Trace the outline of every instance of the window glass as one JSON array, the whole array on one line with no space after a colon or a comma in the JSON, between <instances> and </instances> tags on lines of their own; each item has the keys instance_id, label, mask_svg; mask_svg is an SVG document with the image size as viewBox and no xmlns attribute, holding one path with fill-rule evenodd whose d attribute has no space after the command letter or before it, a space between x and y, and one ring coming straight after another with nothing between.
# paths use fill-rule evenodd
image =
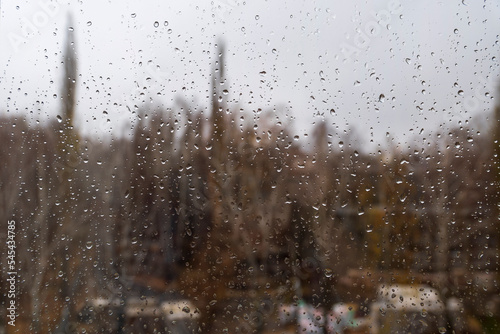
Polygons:
<instances>
[{"instance_id":1,"label":"window glass","mask_svg":"<svg viewBox=\"0 0 500 334\"><path fill-rule=\"evenodd\" d=\"M241 0L185 1L6 1L0 4L0 248L1 278L0 333L398 333L495 333L500 331L499 265L500 175L500 105L498 101L499 5L494 1L286 1Z\"/></svg>"}]
</instances>

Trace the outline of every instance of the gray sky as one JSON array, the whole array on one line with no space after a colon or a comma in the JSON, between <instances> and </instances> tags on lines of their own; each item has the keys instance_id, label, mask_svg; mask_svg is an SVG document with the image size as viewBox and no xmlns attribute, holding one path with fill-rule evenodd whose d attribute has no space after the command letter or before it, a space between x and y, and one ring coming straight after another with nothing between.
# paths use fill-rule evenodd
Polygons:
<instances>
[{"instance_id":1,"label":"gray sky","mask_svg":"<svg viewBox=\"0 0 500 334\"><path fill-rule=\"evenodd\" d=\"M137 116L129 110L134 104L172 107L176 98L183 98L198 108L207 107L211 65L217 36L225 40L227 52L227 72L230 86L228 98L234 106L248 110L279 108L276 113L284 120L292 119L299 136L310 133L311 123L324 121L341 131L354 127L364 141L384 142L388 131L404 144L420 132L453 126L492 108L498 76L500 5L497 1L333 1L195 0L173 1L81 1L77 3L42 1L25 1L1 0L0 37L0 96L2 113L28 115L27 119L42 121L57 114L59 105L59 83L62 73L61 52L67 29L67 12L73 13L79 63L78 104L78 125L85 134L122 133Z\"/></svg>"}]
</instances>

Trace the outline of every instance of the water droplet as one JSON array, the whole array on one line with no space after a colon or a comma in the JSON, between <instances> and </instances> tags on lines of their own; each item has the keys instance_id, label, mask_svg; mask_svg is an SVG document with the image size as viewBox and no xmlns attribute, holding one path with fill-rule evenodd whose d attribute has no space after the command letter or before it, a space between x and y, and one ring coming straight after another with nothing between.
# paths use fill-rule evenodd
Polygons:
<instances>
[{"instance_id":1,"label":"water droplet","mask_svg":"<svg viewBox=\"0 0 500 334\"><path fill-rule=\"evenodd\" d=\"M463 90L459 90L458 93L459 96L463 96L464 95L464 91Z\"/></svg>"},{"instance_id":2,"label":"water droplet","mask_svg":"<svg viewBox=\"0 0 500 334\"><path fill-rule=\"evenodd\" d=\"M457 34L459 33L459 30L458 29L454 29L454 33Z\"/></svg>"},{"instance_id":3,"label":"water droplet","mask_svg":"<svg viewBox=\"0 0 500 334\"><path fill-rule=\"evenodd\" d=\"M325 270L325 276L329 278L333 276L333 270L328 268L326 269Z\"/></svg>"},{"instance_id":4,"label":"water droplet","mask_svg":"<svg viewBox=\"0 0 500 334\"><path fill-rule=\"evenodd\" d=\"M330 113L331 115L335 115L336 113L335 109L331 108L333 109L330 109Z\"/></svg>"},{"instance_id":5,"label":"water droplet","mask_svg":"<svg viewBox=\"0 0 500 334\"><path fill-rule=\"evenodd\" d=\"M157 28L159 27L159 22L157 21L154 22L154 27Z\"/></svg>"},{"instance_id":6,"label":"water droplet","mask_svg":"<svg viewBox=\"0 0 500 334\"><path fill-rule=\"evenodd\" d=\"M58 122L61 123L62 121L62 117L59 115L56 116Z\"/></svg>"},{"instance_id":7,"label":"water droplet","mask_svg":"<svg viewBox=\"0 0 500 334\"><path fill-rule=\"evenodd\" d=\"M186 313L190 313L190 308L188 306L184 306L182 309L182 311Z\"/></svg>"},{"instance_id":8,"label":"water droplet","mask_svg":"<svg viewBox=\"0 0 500 334\"><path fill-rule=\"evenodd\" d=\"M86 246L86 248L90 250L93 246L93 245L92 241L87 241Z\"/></svg>"},{"instance_id":9,"label":"water droplet","mask_svg":"<svg viewBox=\"0 0 500 334\"><path fill-rule=\"evenodd\" d=\"M255 18L255 20L259 20L260 16L258 15L256 15Z\"/></svg>"},{"instance_id":10,"label":"water droplet","mask_svg":"<svg viewBox=\"0 0 500 334\"><path fill-rule=\"evenodd\" d=\"M91 26L92 25L92 21L88 21L87 24L87 26Z\"/></svg>"},{"instance_id":11,"label":"water droplet","mask_svg":"<svg viewBox=\"0 0 500 334\"><path fill-rule=\"evenodd\" d=\"M136 18L136 13L132 13L131 16L132 18Z\"/></svg>"},{"instance_id":12,"label":"water droplet","mask_svg":"<svg viewBox=\"0 0 500 334\"><path fill-rule=\"evenodd\" d=\"M384 94L380 94L378 101L382 103L385 102L385 95Z\"/></svg>"}]
</instances>

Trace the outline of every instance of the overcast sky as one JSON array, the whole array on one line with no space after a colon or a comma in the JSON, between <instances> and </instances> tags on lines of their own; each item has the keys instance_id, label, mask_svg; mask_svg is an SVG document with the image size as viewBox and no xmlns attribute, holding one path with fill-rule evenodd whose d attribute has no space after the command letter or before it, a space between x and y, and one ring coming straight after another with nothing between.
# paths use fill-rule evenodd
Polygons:
<instances>
[{"instance_id":1,"label":"overcast sky","mask_svg":"<svg viewBox=\"0 0 500 334\"><path fill-rule=\"evenodd\" d=\"M221 37L226 43L228 80L230 85L228 99L245 110L274 109L281 118L292 119L299 136L310 132L311 124L324 121L341 131L354 127L364 141L384 142L387 131L403 143L410 141L413 134L442 127L448 128L491 109L498 79L500 8L499 1L363 1L270 1L258 0L108 1L92 0L69 4L65 2L1 0L0 39L0 97L2 114L21 114L34 121L56 117L59 106L59 84L62 74L61 53L68 28L67 12L73 13L79 68L77 124L84 133L123 132L136 117L129 109L143 100L148 104L174 107L176 99L183 98L198 109L207 108L211 65L217 38Z\"/></svg>"}]
</instances>

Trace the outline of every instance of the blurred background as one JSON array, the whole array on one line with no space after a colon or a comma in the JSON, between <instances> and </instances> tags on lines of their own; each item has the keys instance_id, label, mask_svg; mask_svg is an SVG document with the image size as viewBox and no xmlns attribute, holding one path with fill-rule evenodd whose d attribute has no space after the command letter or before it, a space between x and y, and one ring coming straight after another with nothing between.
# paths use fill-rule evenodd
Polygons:
<instances>
[{"instance_id":1,"label":"blurred background","mask_svg":"<svg viewBox=\"0 0 500 334\"><path fill-rule=\"evenodd\" d=\"M16 221L16 327L8 326L8 247L2 246L1 311L0 332L11 333L296 333L396 333L500 333L499 261L500 109L498 102L499 4L493 1L408 2L404 1L286 2L223 0L164 3L31 1L21 3L11 0L0 3L0 69L0 244L7 245L9 221Z\"/></svg>"}]
</instances>

